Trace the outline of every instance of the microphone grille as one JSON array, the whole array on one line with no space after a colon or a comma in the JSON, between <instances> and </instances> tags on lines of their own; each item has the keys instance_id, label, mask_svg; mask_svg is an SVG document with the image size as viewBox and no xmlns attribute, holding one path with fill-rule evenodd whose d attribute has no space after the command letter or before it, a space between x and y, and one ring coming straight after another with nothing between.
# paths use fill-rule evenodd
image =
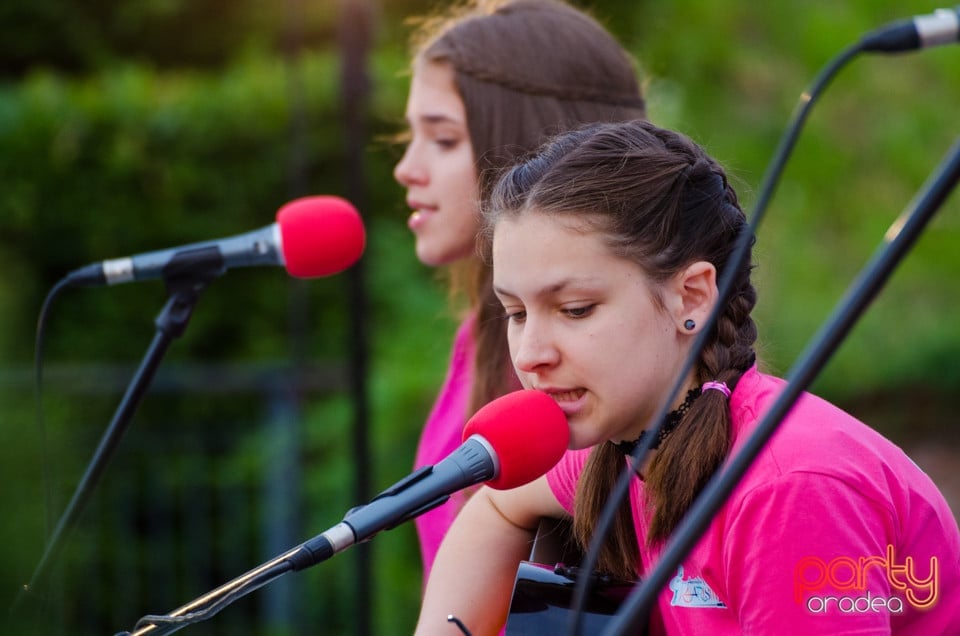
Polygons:
<instances>
[{"instance_id":1,"label":"microphone grille","mask_svg":"<svg viewBox=\"0 0 960 636\"><path fill-rule=\"evenodd\" d=\"M569 429L566 417L554 400L542 392L531 390L520 390L506 395L491 402L480 409L467 423L463 431L464 440L475 434L484 437L496 452L500 468L498 474L486 484L497 489L510 489L527 483L543 475L558 462L566 450L569 442Z\"/></svg>"},{"instance_id":2,"label":"microphone grille","mask_svg":"<svg viewBox=\"0 0 960 636\"><path fill-rule=\"evenodd\" d=\"M328 195L303 197L293 200L281 207L277 214L277 223L280 229L283 255L286 269L291 276L302 278L322 277L338 273L354 264L364 252L366 237L361 217L353 205L339 197Z\"/></svg>"}]
</instances>

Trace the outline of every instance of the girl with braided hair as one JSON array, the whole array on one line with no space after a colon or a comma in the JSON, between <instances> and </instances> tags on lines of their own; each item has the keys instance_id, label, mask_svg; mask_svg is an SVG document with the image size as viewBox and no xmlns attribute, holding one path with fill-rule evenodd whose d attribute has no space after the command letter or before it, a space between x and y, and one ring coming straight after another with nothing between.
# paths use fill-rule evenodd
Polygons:
<instances>
[{"instance_id":1,"label":"girl with braided hair","mask_svg":"<svg viewBox=\"0 0 960 636\"><path fill-rule=\"evenodd\" d=\"M783 388L784 381L759 371L753 346L758 334L751 313L756 301L749 256L732 266L730 256L747 221L721 167L689 138L642 121L590 125L558 136L536 155L506 172L493 190L485 214L495 293L503 306L512 363L523 386L552 395L568 418L571 450L544 477L510 491L481 488L464 507L440 548L421 608L418 634L457 634L446 616L454 615L475 635L496 633L506 617L514 576L542 517L573 518L575 539L585 548L593 538L598 517L637 440L646 432L686 364L694 339L715 311L718 318L672 406L653 450L640 469L600 555L599 569L618 578L643 578L711 475L744 443ZM649 634L948 634L960 623L960 531L950 509L932 481L895 445L835 406L805 392L658 597L648 625ZM729 297L720 306L717 281L729 266L738 267Z\"/></svg>"},{"instance_id":2,"label":"girl with braided hair","mask_svg":"<svg viewBox=\"0 0 960 636\"><path fill-rule=\"evenodd\" d=\"M415 468L432 465L447 457L461 442L461 433L467 419L482 405L520 386L509 363L504 327L490 283L490 268L476 250L476 236L480 226L479 206L500 171L556 133L588 122L629 120L645 117L645 107L634 66L628 54L601 25L582 11L557 0L475 0L423 21L416 34L411 83L405 117L410 130L406 149L393 174L407 192L406 201L413 211L407 223L416 237L416 254L425 265L448 268L454 298L467 301L461 324L456 333L447 376L425 426L418 445ZM466 498L459 492L444 504L415 519L426 578L441 539Z\"/></svg>"}]
</instances>

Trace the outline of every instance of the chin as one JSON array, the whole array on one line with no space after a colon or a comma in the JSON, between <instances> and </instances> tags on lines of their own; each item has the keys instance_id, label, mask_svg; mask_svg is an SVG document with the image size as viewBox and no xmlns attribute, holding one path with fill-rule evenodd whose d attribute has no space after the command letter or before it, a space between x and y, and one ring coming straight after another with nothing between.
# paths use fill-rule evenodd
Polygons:
<instances>
[{"instance_id":1,"label":"chin","mask_svg":"<svg viewBox=\"0 0 960 636\"><path fill-rule=\"evenodd\" d=\"M430 267L437 267L445 265L450 262L434 251L424 248L419 245L415 249L418 260L423 264Z\"/></svg>"},{"instance_id":2,"label":"chin","mask_svg":"<svg viewBox=\"0 0 960 636\"><path fill-rule=\"evenodd\" d=\"M416 253L419 261L425 265L432 267L437 267L451 265L457 262L464 260L472 255L472 250L465 253L461 250L445 250L441 251L433 250L417 245Z\"/></svg>"},{"instance_id":3,"label":"chin","mask_svg":"<svg viewBox=\"0 0 960 636\"><path fill-rule=\"evenodd\" d=\"M569 450L580 450L585 449L607 441L604 439L600 439L586 438L575 433L576 432L571 431L571 435L568 447Z\"/></svg>"}]
</instances>

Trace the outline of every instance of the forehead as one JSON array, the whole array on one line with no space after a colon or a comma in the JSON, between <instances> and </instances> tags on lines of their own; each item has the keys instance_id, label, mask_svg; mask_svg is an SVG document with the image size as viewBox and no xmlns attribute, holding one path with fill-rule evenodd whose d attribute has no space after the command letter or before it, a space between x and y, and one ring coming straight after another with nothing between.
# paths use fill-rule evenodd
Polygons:
<instances>
[{"instance_id":1,"label":"forehead","mask_svg":"<svg viewBox=\"0 0 960 636\"><path fill-rule=\"evenodd\" d=\"M639 265L614 253L604 241L604 235L584 222L533 212L525 212L518 216L498 219L493 229L492 254L494 287L500 292L518 296L541 293L561 285L592 284L622 280L642 281L646 279Z\"/></svg>"},{"instance_id":2,"label":"forehead","mask_svg":"<svg viewBox=\"0 0 960 636\"><path fill-rule=\"evenodd\" d=\"M608 251L603 244L604 233L598 229L597 223L591 223L587 213L579 214L575 212L563 213L546 212L534 207L526 207L522 210L496 215L492 227L492 240L494 244L499 243L505 247L511 245L513 240L523 237L530 243L551 243L563 241L569 241L591 246L591 249L602 249Z\"/></svg>"},{"instance_id":3,"label":"forehead","mask_svg":"<svg viewBox=\"0 0 960 636\"><path fill-rule=\"evenodd\" d=\"M466 116L464 103L456 87L454 70L450 64L443 62L435 62L419 59L414 64L407 104L406 115L411 124L421 120L449 120L455 123L466 123Z\"/></svg>"}]
</instances>

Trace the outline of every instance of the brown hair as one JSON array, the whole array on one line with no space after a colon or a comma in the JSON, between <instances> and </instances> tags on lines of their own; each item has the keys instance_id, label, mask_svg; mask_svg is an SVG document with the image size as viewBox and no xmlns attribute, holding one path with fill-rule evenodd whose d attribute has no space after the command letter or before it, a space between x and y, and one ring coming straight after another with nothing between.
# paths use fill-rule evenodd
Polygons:
<instances>
[{"instance_id":1,"label":"brown hair","mask_svg":"<svg viewBox=\"0 0 960 636\"><path fill-rule=\"evenodd\" d=\"M486 198L501 171L557 133L588 122L630 120L647 116L634 64L627 53L603 27L587 14L557 0L476 0L445 15L424 21L415 39L418 59L450 64L454 70L456 84L465 106L469 133L478 168L480 201ZM518 386L511 370L500 309L492 290L490 269L485 258L474 259L464 271L453 271L453 287L467 287L468 302L478 311L474 333L477 353L468 416L484 404Z\"/></svg>"},{"instance_id":2,"label":"brown hair","mask_svg":"<svg viewBox=\"0 0 960 636\"><path fill-rule=\"evenodd\" d=\"M498 217L529 212L564 216L602 234L613 252L640 265L652 282L653 289L696 261L711 262L722 278L746 220L722 168L689 138L642 121L619 124L595 124L562 135L544 147L538 155L506 172L495 188L486 209L486 242ZM671 533L730 450L730 416L727 398L718 391L707 391L693 402L679 427L662 443L646 477L647 509L641 513L650 515L649 543L661 541ZM735 275L733 286L694 369L699 383L719 379L732 388L755 360L753 345L758 335L751 314L757 297L750 280L751 259L743 258ZM574 533L580 545L587 546L607 497L624 467L624 455L612 443L600 444L592 452L577 488L574 517ZM599 558L600 569L621 577L635 576L639 556L629 503L625 501Z\"/></svg>"}]
</instances>

